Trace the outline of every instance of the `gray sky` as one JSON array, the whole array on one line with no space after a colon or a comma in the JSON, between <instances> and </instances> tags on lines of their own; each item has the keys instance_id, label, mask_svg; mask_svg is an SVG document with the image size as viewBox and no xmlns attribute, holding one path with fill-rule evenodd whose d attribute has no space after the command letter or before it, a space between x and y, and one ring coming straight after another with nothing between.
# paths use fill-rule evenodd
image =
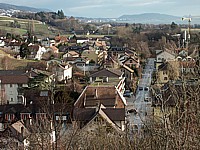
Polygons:
<instances>
[{"instance_id":1,"label":"gray sky","mask_svg":"<svg viewBox=\"0 0 200 150\"><path fill-rule=\"evenodd\" d=\"M17 5L27 6L39 8L47 8L51 10L56 11L62 9L64 12L66 16L93 17L101 17L105 18L105 17L109 18L118 17L122 15L128 14L128 15L144 13L159 13L172 15L179 16L191 15L194 16L200 16L200 0L33 0L0 0L0 2L5 3L7 3Z\"/></svg>"}]
</instances>

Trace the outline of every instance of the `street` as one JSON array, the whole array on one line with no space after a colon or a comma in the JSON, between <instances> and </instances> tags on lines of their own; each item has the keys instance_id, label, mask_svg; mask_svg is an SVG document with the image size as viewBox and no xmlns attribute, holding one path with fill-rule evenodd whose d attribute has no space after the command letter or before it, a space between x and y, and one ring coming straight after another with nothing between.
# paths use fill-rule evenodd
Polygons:
<instances>
[{"instance_id":1,"label":"street","mask_svg":"<svg viewBox=\"0 0 200 150\"><path fill-rule=\"evenodd\" d=\"M151 101L150 92L151 80L151 76L155 67L154 64L154 58L151 58L147 59L147 64L146 64L144 69L143 70L142 77L139 81L139 84L136 93L135 101L133 97L131 101L130 97L128 100L127 98L127 110L133 109L135 111L129 112L128 110L127 116L127 120L129 124L129 126L130 132L135 131L141 132L140 131L140 130L143 126L145 122L148 119L146 118L150 113L151 115Z\"/></svg>"}]
</instances>

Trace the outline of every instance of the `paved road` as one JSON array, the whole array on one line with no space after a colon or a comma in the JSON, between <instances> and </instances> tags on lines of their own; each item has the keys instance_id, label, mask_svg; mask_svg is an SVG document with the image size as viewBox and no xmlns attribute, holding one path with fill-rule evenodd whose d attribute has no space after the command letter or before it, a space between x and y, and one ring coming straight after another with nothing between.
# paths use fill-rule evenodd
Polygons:
<instances>
[{"instance_id":1,"label":"paved road","mask_svg":"<svg viewBox=\"0 0 200 150\"><path fill-rule=\"evenodd\" d=\"M151 112L151 100L149 91L151 84L151 76L153 71L155 67L154 64L154 60L156 59L150 58L147 60L147 64L146 64L144 69L143 70L142 78L139 81L139 83L136 94L135 101L131 101L133 102L132 108L136 110L136 111L129 113L128 112L127 119L128 121L130 126L130 130L134 130L140 131L144 123L147 119L147 117ZM129 102L128 104L130 104ZM137 129L138 127L138 130Z\"/></svg>"}]
</instances>

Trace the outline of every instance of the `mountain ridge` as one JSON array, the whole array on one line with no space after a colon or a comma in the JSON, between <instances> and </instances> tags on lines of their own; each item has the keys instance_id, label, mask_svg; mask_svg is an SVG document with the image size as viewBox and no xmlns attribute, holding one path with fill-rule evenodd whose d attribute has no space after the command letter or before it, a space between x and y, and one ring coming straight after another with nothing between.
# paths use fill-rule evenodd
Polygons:
<instances>
[{"instance_id":1,"label":"mountain ridge","mask_svg":"<svg viewBox=\"0 0 200 150\"><path fill-rule=\"evenodd\" d=\"M47 12L51 11L51 10L43 8L37 8L26 6L21 6L5 3L0 3L0 9L3 10L7 11L8 10L17 10L29 12L38 12L43 11Z\"/></svg>"},{"instance_id":2,"label":"mountain ridge","mask_svg":"<svg viewBox=\"0 0 200 150\"><path fill-rule=\"evenodd\" d=\"M181 17L177 16L170 15L166 14L156 13L143 13L141 14L127 15L123 15L117 18L117 21L128 21L138 23L164 23L179 22L181 21Z\"/></svg>"}]
</instances>

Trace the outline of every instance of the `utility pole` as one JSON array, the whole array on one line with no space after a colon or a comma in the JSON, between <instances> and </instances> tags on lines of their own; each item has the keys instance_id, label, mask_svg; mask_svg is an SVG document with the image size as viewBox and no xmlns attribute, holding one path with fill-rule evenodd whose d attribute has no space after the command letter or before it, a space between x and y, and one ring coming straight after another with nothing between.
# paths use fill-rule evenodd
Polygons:
<instances>
[{"instance_id":1,"label":"utility pole","mask_svg":"<svg viewBox=\"0 0 200 150\"><path fill-rule=\"evenodd\" d=\"M182 17L183 22L184 20L188 20L188 35L185 31L185 36L186 48L188 51L188 47L190 40L190 30L191 22L192 18L190 17Z\"/></svg>"}]
</instances>

